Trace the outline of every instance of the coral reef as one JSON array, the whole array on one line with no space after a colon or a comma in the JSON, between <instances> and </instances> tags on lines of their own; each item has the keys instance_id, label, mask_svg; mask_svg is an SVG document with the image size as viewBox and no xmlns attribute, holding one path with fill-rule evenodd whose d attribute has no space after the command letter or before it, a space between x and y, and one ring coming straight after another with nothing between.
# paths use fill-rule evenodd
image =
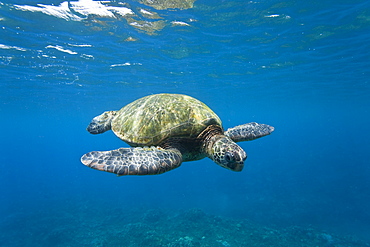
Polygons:
<instances>
[{"instance_id":1,"label":"coral reef","mask_svg":"<svg viewBox=\"0 0 370 247\"><path fill-rule=\"evenodd\" d=\"M264 246L284 247L289 246L315 247L319 246L330 247L365 247L370 245L348 237L339 237L327 232L297 227L275 229L259 225L249 221L226 218L208 214L198 209L194 209L179 211L172 211L157 209L137 209L131 210L118 208L114 210L116 214L96 213L81 211L65 213L58 216L52 215L20 215L11 217L6 221L2 222L0 237L0 246L88 246L101 247L118 246L135 247L139 246L154 247L210 247L249 246L253 247Z\"/></svg>"}]
</instances>

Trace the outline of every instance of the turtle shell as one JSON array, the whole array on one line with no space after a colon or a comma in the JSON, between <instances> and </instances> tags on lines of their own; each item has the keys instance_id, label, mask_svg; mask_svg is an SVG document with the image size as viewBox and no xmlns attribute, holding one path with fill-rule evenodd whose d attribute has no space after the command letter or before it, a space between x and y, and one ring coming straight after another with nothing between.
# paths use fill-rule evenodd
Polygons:
<instances>
[{"instance_id":1,"label":"turtle shell","mask_svg":"<svg viewBox=\"0 0 370 247\"><path fill-rule=\"evenodd\" d=\"M219 118L208 106L196 99L186 95L174 94L157 94L141 98L125 106L117 112L116 116L112 121L112 130L118 137L132 146L148 146L157 145L166 139L171 137L190 138L194 138L204 130L208 125L217 125L222 126L222 122Z\"/></svg>"}]
</instances>

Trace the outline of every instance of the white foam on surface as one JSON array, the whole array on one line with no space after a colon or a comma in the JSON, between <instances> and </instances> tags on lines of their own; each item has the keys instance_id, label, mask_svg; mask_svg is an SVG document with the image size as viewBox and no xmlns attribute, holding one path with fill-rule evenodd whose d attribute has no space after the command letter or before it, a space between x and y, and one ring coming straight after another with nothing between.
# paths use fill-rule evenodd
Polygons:
<instances>
[{"instance_id":1,"label":"white foam on surface","mask_svg":"<svg viewBox=\"0 0 370 247\"><path fill-rule=\"evenodd\" d=\"M142 9L140 9L140 12L147 15L152 15L154 14L146 10Z\"/></svg>"},{"instance_id":2,"label":"white foam on surface","mask_svg":"<svg viewBox=\"0 0 370 247\"><path fill-rule=\"evenodd\" d=\"M75 47L92 47L92 45L88 44L70 44L70 43L67 45Z\"/></svg>"},{"instance_id":3,"label":"white foam on surface","mask_svg":"<svg viewBox=\"0 0 370 247\"><path fill-rule=\"evenodd\" d=\"M63 52L74 55L79 53L72 51L68 49L66 49L58 45L54 46L53 45L49 45L45 47L48 48L52 48L57 50Z\"/></svg>"},{"instance_id":4,"label":"white foam on surface","mask_svg":"<svg viewBox=\"0 0 370 247\"><path fill-rule=\"evenodd\" d=\"M109 67L119 67L124 66L139 65L143 65L140 63L135 63L125 62L127 63L119 64L113 64Z\"/></svg>"},{"instance_id":5,"label":"white foam on surface","mask_svg":"<svg viewBox=\"0 0 370 247\"><path fill-rule=\"evenodd\" d=\"M265 15L265 17L269 18L273 18L281 16L278 14L272 14L270 15Z\"/></svg>"},{"instance_id":6,"label":"white foam on surface","mask_svg":"<svg viewBox=\"0 0 370 247\"><path fill-rule=\"evenodd\" d=\"M80 20L84 19L75 14L71 12L70 8L69 10L68 2L62 2L60 5L56 6L40 4L37 4L38 7L25 5L14 5L16 9L23 10L23 11L40 12L49 15L68 20L78 21L82 21Z\"/></svg>"},{"instance_id":7,"label":"white foam on surface","mask_svg":"<svg viewBox=\"0 0 370 247\"><path fill-rule=\"evenodd\" d=\"M2 44L0 44L0 49L14 49L20 51L26 51L26 49L24 48L19 47L15 46L10 46Z\"/></svg>"},{"instance_id":8,"label":"white foam on surface","mask_svg":"<svg viewBox=\"0 0 370 247\"><path fill-rule=\"evenodd\" d=\"M179 21L172 21L171 23L172 25L181 26L189 26L191 25L185 22Z\"/></svg>"},{"instance_id":9,"label":"white foam on surface","mask_svg":"<svg viewBox=\"0 0 370 247\"><path fill-rule=\"evenodd\" d=\"M99 1L87 0L80 0L78 1L66 1L57 6L41 4L37 4L37 6L21 5L14 5L15 8L23 11L40 12L49 15L68 20L76 21L80 21L87 18L90 15L94 15L102 17L116 18L115 14L122 16L129 14L135 14L131 9L124 7L118 7L108 6Z\"/></svg>"}]
</instances>

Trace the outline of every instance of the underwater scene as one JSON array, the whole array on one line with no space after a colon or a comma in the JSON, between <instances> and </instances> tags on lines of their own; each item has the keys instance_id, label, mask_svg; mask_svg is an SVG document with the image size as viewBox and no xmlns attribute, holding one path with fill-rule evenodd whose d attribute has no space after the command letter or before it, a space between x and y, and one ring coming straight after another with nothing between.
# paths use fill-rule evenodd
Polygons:
<instances>
[{"instance_id":1,"label":"underwater scene","mask_svg":"<svg viewBox=\"0 0 370 247\"><path fill-rule=\"evenodd\" d=\"M99 247L121 246L190 247L256 246L297 247L363 247L370 245L370 0L279 1L273 0L137 0L109 1L81 0L0 0L0 216L0 247L74 246Z\"/></svg>"}]
</instances>

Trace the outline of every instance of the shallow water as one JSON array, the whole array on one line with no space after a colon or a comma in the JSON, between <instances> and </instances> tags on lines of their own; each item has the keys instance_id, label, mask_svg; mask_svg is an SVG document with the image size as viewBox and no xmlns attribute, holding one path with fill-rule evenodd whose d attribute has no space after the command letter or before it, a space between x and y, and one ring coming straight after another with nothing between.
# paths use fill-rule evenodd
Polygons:
<instances>
[{"instance_id":1,"label":"shallow water","mask_svg":"<svg viewBox=\"0 0 370 247\"><path fill-rule=\"evenodd\" d=\"M1 136L0 177L0 246L149 246L231 246L240 246L251 241L257 246L368 246L370 223L370 171L368 157L369 144L370 104L370 1L322 1L318 2L274 1L196 1L188 6L151 6L145 1L105 2L79 1L42 3L28 0L0 2L0 117ZM126 145L110 132L95 137L84 130L92 118L106 110L116 110L140 97L161 92L188 94L203 101L219 115L225 128L253 121L273 125L276 131L271 135L254 141L239 144L249 153L244 170L238 174L221 168L208 159L185 163L179 168L159 176L121 177L87 168L79 162L84 153L95 150L112 150ZM254 232L256 238L246 238L245 232ZM298 234L304 241L301 245L293 237ZM128 243L120 243L135 233ZM235 229L235 236L231 233L226 229Z\"/></svg>"}]
</instances>

